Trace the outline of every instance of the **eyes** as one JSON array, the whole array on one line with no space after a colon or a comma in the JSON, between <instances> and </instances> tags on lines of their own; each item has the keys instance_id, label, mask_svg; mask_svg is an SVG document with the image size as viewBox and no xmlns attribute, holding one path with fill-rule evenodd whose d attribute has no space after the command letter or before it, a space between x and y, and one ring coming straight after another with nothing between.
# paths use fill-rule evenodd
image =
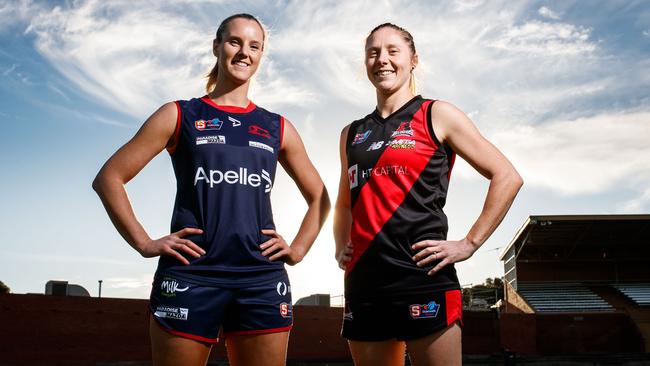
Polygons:
<instances>
[{"instance_id":1,"label":"eyes","mask_svg":"<svg viewBox=\"0 0 650 366\"><path fill-rule=\"evenodd\" d=\"M366 57L369 58L376 58L380 54L381 50L377 48L371 48L366 51ZM395 47L391 47L386 50L386 52L391 56L395 56L399 54L400 53L400 49Z\"/></svg>"},{"instance_id":2,"label":"eyes","mask_svg":"<svg viewBox=\"0 0 650 366\"><path fill-rule=\"evenodd\" d=\"M240 39L236 39L235 38L228 40L226 43L231 46L237 48L242 47L243 43ZM254 41L249 44L249 48L253 51L259 51L263 48L259 42Z\"/></svg>"}]
</instances>

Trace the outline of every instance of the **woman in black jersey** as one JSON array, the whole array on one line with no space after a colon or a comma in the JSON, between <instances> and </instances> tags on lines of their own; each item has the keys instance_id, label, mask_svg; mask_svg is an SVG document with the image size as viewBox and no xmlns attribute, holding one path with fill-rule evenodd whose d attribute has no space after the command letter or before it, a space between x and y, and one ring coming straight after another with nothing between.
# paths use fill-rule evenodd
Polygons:
<instances>
[{"instance_id":1,"label":"woman in black jersey","mask_svg":"<svg viewBox=\"0 0 650 366\"><path fill-rule=\"evenodd\" d=\"M283 263L293 265L301 261L313 243L327 215L329 200L323 183L308 157L304 146L295 128L281 116L254 105L248 98L249 82L259 66L267 34L259 21L249 14L236 14L225 19L218 28L212 49L217 61L209 76L206 97L166 103L150 117L134 137L111 157L98 174L93 184L116 228L128 243L144 257L160 257L150 301L150 332L154 365L205 365L212 345L225 333L229 365L284 365L292 319L290 288ZM171 233L158 239L151 238L136 218L123 186L163 149L169 150L177 180L177 193ZM300 230L290 245L274 229L269 198L278 161L295 182L308 205Z\"/></svg>"},{"instance_id":2,"label":"woman in black jersey","mask_svg":"<svg viewBox=\"0 0 650 366\"><path fill-rule=\"evenodd\" d=\"M376 89L377 109L372 113L343 128L340 140L341 176L335 211L334 229L337 262L345 272L345 306L342 336L347 339L356 366L403 365L405 346L413 365L461 365L461 320L462 314L460 288L453 264L468 259L490 236L504 217L523 182L516 170L500 151L484 138L465 114L448 102L425 99L415 95L413 74L419 60L410 32L387 22L372 30L365 42L365 64L368 78ZM491 182L482 212L467 235L462 240L447 240L447 219L443 211L450 175L457 153Z\"/></svg>"}]
</instances>

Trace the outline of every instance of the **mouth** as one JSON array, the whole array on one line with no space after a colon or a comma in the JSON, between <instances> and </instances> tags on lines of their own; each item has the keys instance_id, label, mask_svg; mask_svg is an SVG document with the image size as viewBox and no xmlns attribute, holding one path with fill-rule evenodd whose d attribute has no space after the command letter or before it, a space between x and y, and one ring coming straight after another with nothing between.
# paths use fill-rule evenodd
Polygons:
<instances>
[{"instance_id":1,"label":"mouth","mask_svg":"<svg viewBox=\"0 0 650 366\"><path fill-rule=\"evenodd\" d=\"M242 61L233 61L232 64L240 68L248 68L250 65Z\"/></svg>"},{"instance_id":2,"label":"mouth","mask_svg":"<svg viewBox=\"0 0 650 366\"><path fill-rule=\"evenodd\" d=\"M393 74L396 72L393 70L380 70L374 73L374 75L378 77L385 77Z\"/></svg>"}]
</instances>

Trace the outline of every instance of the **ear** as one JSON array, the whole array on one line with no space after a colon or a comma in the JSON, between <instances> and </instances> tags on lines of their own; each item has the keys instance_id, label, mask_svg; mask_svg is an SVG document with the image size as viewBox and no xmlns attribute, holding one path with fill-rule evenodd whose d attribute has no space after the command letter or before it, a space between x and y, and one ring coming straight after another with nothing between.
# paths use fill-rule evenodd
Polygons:
<instances>
[{"instance_id":1,"label":"ear","mask_svg":"<svg viewBox=\"0 0 650 366\"><path fill-rule=\"evenodd\" d=\"M213 43L213 55L216 57L218 57L218 49L219 43L216 38L215 40L214 38Z\"/></svg>"},{"instance_id":2,"label":"ear","mask_svg":"<svg viewBox=\"0 0 650 366\"><path fill-rule=\"evenodd\" d=\"M414 54L412 58L412 70L413 70L417 67L419 60L419 58L417 54Z\"/></svg>"}]
</instances>

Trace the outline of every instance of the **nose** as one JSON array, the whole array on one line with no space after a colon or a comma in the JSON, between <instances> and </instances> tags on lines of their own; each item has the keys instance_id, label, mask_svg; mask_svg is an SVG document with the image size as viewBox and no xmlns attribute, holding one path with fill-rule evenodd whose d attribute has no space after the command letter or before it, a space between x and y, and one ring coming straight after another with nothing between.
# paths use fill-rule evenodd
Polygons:
<instances>
[{"instance_id":1,"label":"nose","mask_svg":"<svg viewBox=\"0 0 650 366\"><path fill-rule=\"evenodd\" d=\"M386 52L382 50L380 50L376 60L377 60L378 63L382 65L386 65L388 62L388 52Z\"/></svg>"}]
</instances>

